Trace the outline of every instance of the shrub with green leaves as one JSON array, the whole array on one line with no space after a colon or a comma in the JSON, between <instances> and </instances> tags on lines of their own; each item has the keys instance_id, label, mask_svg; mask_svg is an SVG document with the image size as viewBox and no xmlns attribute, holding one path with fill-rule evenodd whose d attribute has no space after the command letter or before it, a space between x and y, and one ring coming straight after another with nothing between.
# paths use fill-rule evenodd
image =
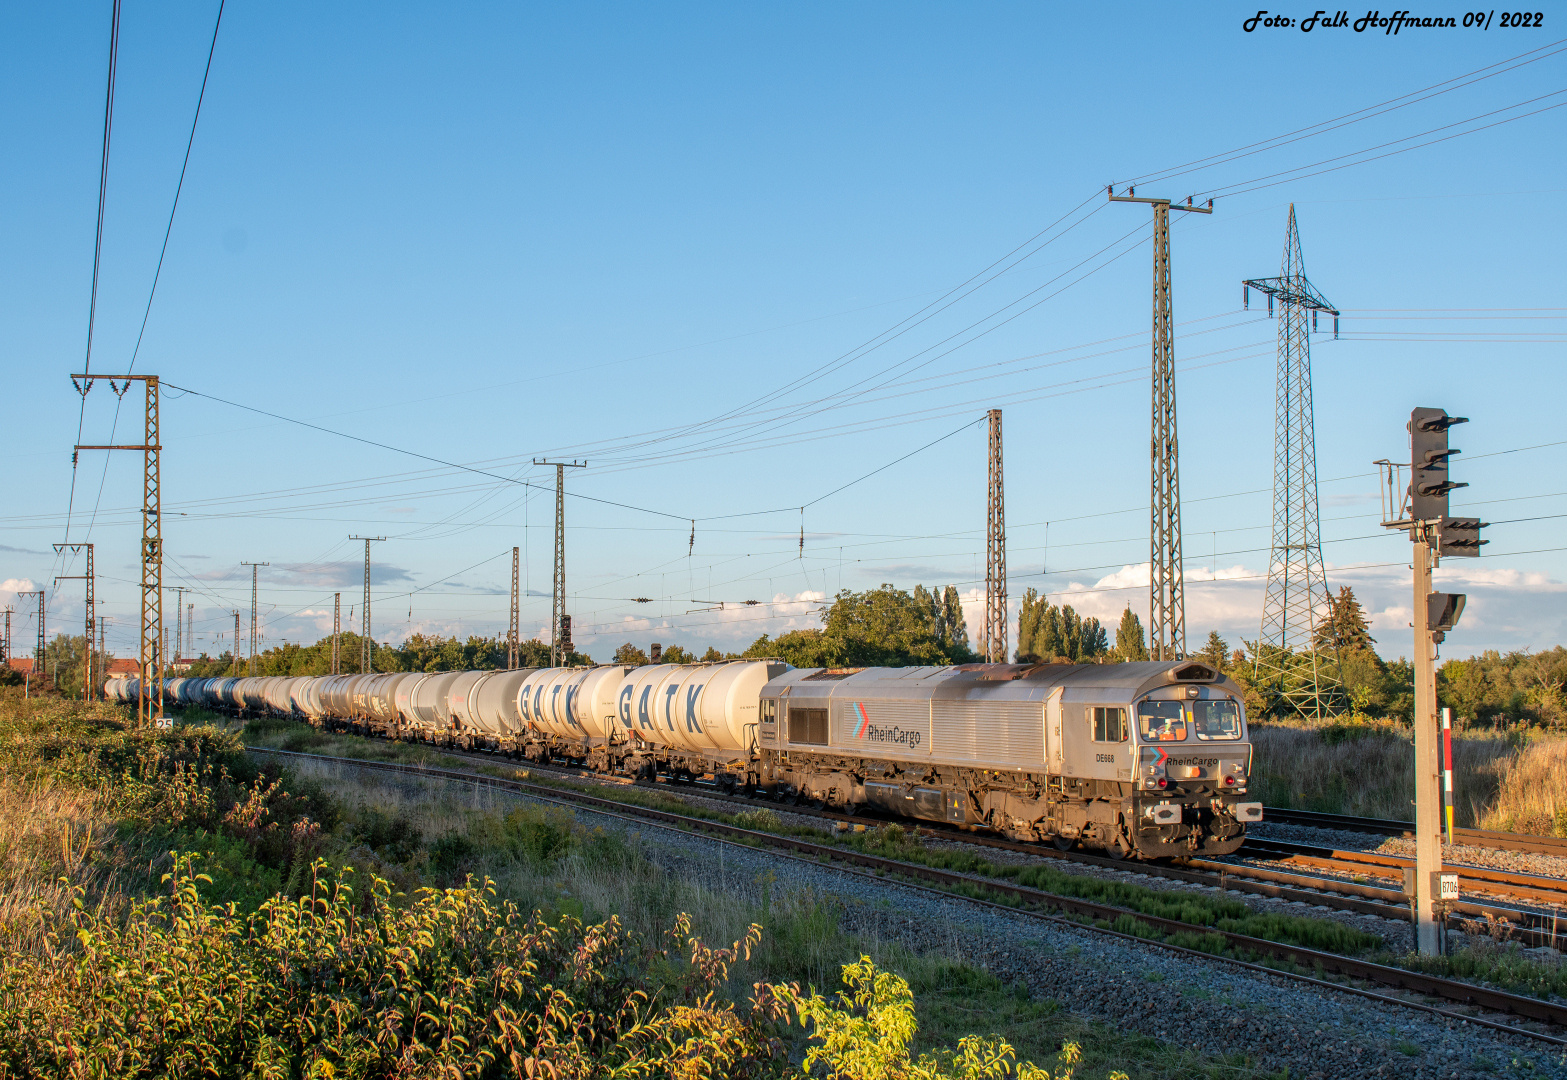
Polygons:
<instances>
[{"instance_id":1,"label":"shrub with green leaves","mask_svg":"<svg viewBox=\"0 0 1567 1080\"><path fill-rule=\"evenodd\" d=\"M104 917L77 900L65 924L45 927L42 950L20 948L9 935L0 946L0 1075L64 1075L85 1078L232 1076L285 1077L673 1077L687 1079L797 1076L792 1049L804 1040L806 1073L856 1080L1066 1079L1078 1050L1068 1046L1058 1073L1015 1062L1014 1050L1000 1039L966 1038L953 1050L909 1058L916 1025L908 983L864 958L842 969L850 991L830 1002L791 985L755 983L743 999L729 983L729 970L761 941L760 925L727 949L710 948L694 936L684 915L656 947L639 941L614 918L592 926L566 915L553 922L498 898L489 885L422 891L411 904L399 905L385 880L373 877L363 898L355 895L350 875L317 861L311 886L300 898L276 896L250 915L203 900L197 858L175 852L166 894L136 903L123 921Z\"/></svg>"}]
</instances>

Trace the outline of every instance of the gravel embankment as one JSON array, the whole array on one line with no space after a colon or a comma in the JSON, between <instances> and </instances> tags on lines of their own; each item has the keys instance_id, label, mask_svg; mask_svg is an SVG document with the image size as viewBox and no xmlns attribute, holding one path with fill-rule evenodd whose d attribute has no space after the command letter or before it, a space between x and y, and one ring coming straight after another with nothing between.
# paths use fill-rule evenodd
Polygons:
<instances>
[{"instance_id":1,"label":"gravel embankment","mask_svg":"<svg viewBox=\"0 0 1567 1080\"><path fill-rule=\"evenodd\" d=\"M1389 1075L1427 1080L1515 1075L1567 1078L1567 1054L1530 1039L1209 961L1174 955L1157 948L924 891L761 850L725 844L720 859L715 839L646 826L576 807L580 820L634 836L643 854L671 874L759 902L760 878L770 871L772 899L802 893L840 898L845 929L979 965L1009 984L1020 979L1036 997L1055 999L1072 1012L1206 1054L1248 1054L1260 1067L1311 1080ZM496 790L496 797L527 798Z\"/></svg>"}]
</instances>

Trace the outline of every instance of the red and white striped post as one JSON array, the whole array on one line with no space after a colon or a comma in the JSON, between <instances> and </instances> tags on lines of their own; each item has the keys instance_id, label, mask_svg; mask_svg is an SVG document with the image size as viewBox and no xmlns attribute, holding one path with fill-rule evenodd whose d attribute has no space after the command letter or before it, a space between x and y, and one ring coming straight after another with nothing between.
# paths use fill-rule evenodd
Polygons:
<instances>
[{"instance_id":1,"label":"red and white striped post","mask_svg":"<svg viewBox=\"0 0 1567 1080\"><path fill-rule=\"evenodd\" d=\"M1454 829L1454 792L1451 717L1451 709L1444 706L1441 710L1442 722L1443 805L1448 844L1455 844Z\"/></svg>"}]
</instances>

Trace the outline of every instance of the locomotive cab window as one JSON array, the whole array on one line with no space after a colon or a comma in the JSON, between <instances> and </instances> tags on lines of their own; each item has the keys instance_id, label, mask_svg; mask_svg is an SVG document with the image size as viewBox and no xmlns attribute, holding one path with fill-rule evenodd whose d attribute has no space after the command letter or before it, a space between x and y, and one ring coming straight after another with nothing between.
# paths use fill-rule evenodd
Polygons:
<instances>
[{"instance_id":1,"label":"locomotive cab window","mask_svg":"<svg viewBox=\"0 0 1567 1080\"><path fill-rule=\"evenodd\" d=\"M1126 709L1119 707L1091 707L1089 711L1094 741L1117 743L1126 741L1129 735Z\"/></svg>"},{"instance_id":2,"label":"locomotive cab window","mask_svg":"<svg viewBox=\"0 0 1567 1080\"><path fill-rule=\"evenodd\" d=\"M1138 705L1139 730L1142 740L1147 742L1184 741L1187 736L1187 726L1183 704L1179 701L1145 700Z\"/></svg>"},{"instance_id":3,"label":"locomotive cab window","mask_svg":"<svg viewBox=\"0 0 1567 1080\"><path fill-rule=\"evenodd\" d=\"M1237 703L1228 699L1193 700L1192 705L1193 726L1197 739L1205 741L1214 740L1235 740L1241 737L1240 715Z\"/></svg>"},{"instance_id":4,"label":"locomotive cab window","mask_svg":"<svg viewBox=\"0 0 1567 1080\"><path fill-rule=\"evenodd\" d=\"M824 746L828 744L828 709L792 708L789 712L789 741L794 744L819 745Z\"/></svg>"}]
</instances>

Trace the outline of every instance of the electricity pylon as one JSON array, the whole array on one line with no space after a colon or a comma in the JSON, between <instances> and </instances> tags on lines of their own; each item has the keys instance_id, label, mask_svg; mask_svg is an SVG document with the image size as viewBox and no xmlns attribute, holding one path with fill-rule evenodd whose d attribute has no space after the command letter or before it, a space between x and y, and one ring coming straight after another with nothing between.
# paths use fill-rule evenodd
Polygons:
<instances>
[{"instance_id":1,"label":"electricity pylon","mask_svg":"<svg viewBox=\"0 0 1567 1080\"><path fill-rule=\"evenodd\" d=\"M557 471L554 572L552 614L551 666L562 666L568 658L571 650L570 635L570 622L565 609L566 602L564 540L564 468L569 467L586 467L587 462L549 462L545 460L534 459L534 465L554 465Z\"/></svg>"},{"instance_id":2,"label":"electricity pylon","mask_svg":"<svg viewBox=\"0 0 1567 1080\"><path fill-rule=\"evenodd\" d=\"M252 677L256 676L257 618L257 584L259 567L268 566L268 562L255 563L242 561L241 565L247 565L252 567L253 574L251 607L250 612L250 627L249 658L247 668L248 674Z\"/></svg>"},{"instance_id":3,"label":"electricity pylon","mask_svg":"<svg viewBox=\"0 0 1567 1080\"><path fill-rule=\"evenodd\" d=\"M83 656L83 701L91 701L93 697L93 665L96 630L95 621L95 588L94 545L90 543L53 544L56 554L69 548L73 553L85 549L86 557L85 575L61 575L54 579L57 588L59 580L80 579L85 580L85 632Z\"/></svg>"},{"instance_id":4,"label":"electricity pylon","mask_svg":"<svg viewBox=\"0 0 1567 1080\"><path fill-rule=\"evenodd\" d=\"M1320 311L1334 315L1336 336L1339 311L1310 285L1305 273L1294 206L1290 205L1280 277L1246 280L1243 284L1243 305L1249 308L1249 290L1256 289L1267 295L1270 314L1277 299L1278 314L1272 540L1269 573L1253 674L1259 685L1277 685L1283 710L1315 720L1333 716L1342 710L1343 692L1339 679L1325 669L1315 645L1315 634L1330 607L1321 551L1309 337Z\"/></svg>"},{"instance_id":5,"label":"electricity pylon","mask_svg":"<svg viewBox=\"0 0 1567 1080\"><path fill-rule=\"evenodd\" d=\"M520 610L519 601L519 547L514 546L512 554L511 579L511 598L508 637L508 669L518 668Z\"/></svg>"},{"instance_id":6,"label":"electricity pylon","mask_svg":"<svg viewBox=\"0 0 1567 1080\"><path fill-rule=\"evenodd\" d=\"M350 540L363 540L365 544L362 623L361 674L371 673L373 660L373 645L371 635L371 542L383 542L386 537L370 537L350 536Z\"/></svg>"},{"instance_id":7,"label":"electricity pylon","mask_svg":"<svg viewBox=\"0 0 1567 1080\"><path fill-rule=\"evenodd\" d=\"M45 653L46 647L45 624L45 590L34 590L32 591L18 591L16 595L20 598L24 598L36 595L38 599L37 634L37 641L32 675L45 679ZM44 686L47 682L40 682L40 687Z\"/></svg>"},{"instance_id":8,"label":"electricity pylon","mask_svg":"<svg viewBox=\"0 0 1567 1080\"><path fill-rule=\"evenodd\" d=\"M1135 197L1135 189L1129 187L1126 196L1117 197L1108 189L1109 201L1147 203L1154 208L1153 255L1152 375L1150 543L1150 657L1155 660L1174 660L1184 657L1186 650L1178 461L1178 452L1169 243L1169 210L1212 214L1212 200L1205 207L1193 205L1190 197L1184 206L1167 199Z\"/></svg>"},{"instance_id":9,"label":"electricity pylon","mask_svg":"<svg viewBox=\"0 0 1567 1080\"><path fill-rule=\"evenodd\" d=\"M141 603L139 660L138 725L145 725L150 721L163 722L164 689L163 676L164 659L160 646L162 635L162 565L159 388L159 376L108 376L81 374L72 376L73 384L84 397L96 381L105 379L116 394L123 397L133 382L143 382L145 390L144 444L74 446L73 454L85 450L141 450L144 455L141 562Z\"/></svg>"},{"instance_id":10,"label":"electricity pylon","mask_svg":"<svg viewBox=\"0 0 1567 1080\"><path fill-rule=\"evenodd\" d=\"M987 564L986 591L982 650L988 663L1006 663L1008 648L1008 624L1002 456L1002 411L998 409L988 410L989 428L989 453L987 519Z\"/></svg>"},{"instance_id":11,"label":"electricity pylon","mask_svg":"<svg viewBox=\"0 0 1567 1080\"><path fill-rule=\"evenodd\" d=\"M341 612L340 608L341 592L334 592L334 613L332 649L331 674L335 676L340 674L340 660Z\"/></svg>"}]
</instances>

